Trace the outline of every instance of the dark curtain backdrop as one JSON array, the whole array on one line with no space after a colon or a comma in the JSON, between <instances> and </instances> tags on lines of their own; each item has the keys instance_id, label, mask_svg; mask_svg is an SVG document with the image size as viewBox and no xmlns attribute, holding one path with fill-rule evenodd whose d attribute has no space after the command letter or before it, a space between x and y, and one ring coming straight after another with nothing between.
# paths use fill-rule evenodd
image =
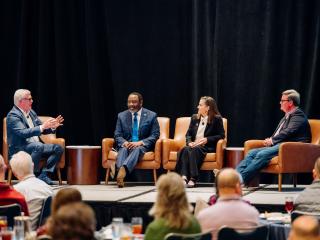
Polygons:
<instances>
[{"instance_id":1,"label":"dark curtain backdrop","mask_svg":"<svg viewBox=\"0 0 320 240\"><path fill-rule=\"evenodd\" d=\"M18 88L29 88L34 96L34 108L39 115L53 115L62 114L65 118L65 124L59 131L59 136L65 137L67 144L101 144L102 137L113 136L117 113L125 109L127 96L130 91L140 91L144 97L144 106L157 112L159 116L171 117L171 131L177 117L190 115L195 112L200 96L209 95L216 99L222 115L228 119L228 146L241 146L246 139L267 137L271 135L283 113L278 109L281 91L292 88L297 89L301 94L302 99L301 106L310 118L320 118L319 76L320 54L320 1L316 0L240 0L94 0L37 0L13 1L0 1L0 77L1 81L0 116L4 117L12 107L14 91Z\"/></svg>"}]
</instances>

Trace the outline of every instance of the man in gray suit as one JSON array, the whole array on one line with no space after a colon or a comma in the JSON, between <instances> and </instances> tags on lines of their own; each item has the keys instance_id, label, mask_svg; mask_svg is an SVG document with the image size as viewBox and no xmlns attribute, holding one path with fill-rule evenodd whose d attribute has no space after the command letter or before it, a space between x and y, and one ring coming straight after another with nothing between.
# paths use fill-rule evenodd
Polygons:
<instances>
[{"instance_id":1,"label":"man in gray suit","mask_svg":"<svg viewBox=\"0 0 320 240\"><path fill-rule=\"evenodd\" d=\"M127 173L129 173L133 170L139 159L143 157L144 153L153 149L156 141L159 137L160 133L159 123L158 122L156 113L142 107L143 102L143 98L141 94L136 92L131 92L128 97L128 110L119 113L116 125L114 136L118 152L117 161L117 169L119 169L117 177L117 183L120 188L124 187L124 179Z\"/></svg>"},{"instance_id":2,"label":"man in gray suit","mask_svg":"<svg viewBox=\"0 0 320 240\"><path fill-rule=\"evenodd\" d=\"M25 89L17 89L14 95L14 106L8 114L6 119L7 123L7 134L9 149L9 160L12 155L20 151L24 151L30 154L34 163L34 174L40 174L39 163L42 157L48 157L47 164L42 170L42 173L37 177L50 185L53 184L50 178L47 174L52 173L64 150L59 144L46 144L42 143L39 137L42 134L47 134L54 133L57 128L62 125L64 118L60 115L56 118L50 118L42 123L35 112L32 108L33 99L29 90Z\"/></svg>"}]
</instances>

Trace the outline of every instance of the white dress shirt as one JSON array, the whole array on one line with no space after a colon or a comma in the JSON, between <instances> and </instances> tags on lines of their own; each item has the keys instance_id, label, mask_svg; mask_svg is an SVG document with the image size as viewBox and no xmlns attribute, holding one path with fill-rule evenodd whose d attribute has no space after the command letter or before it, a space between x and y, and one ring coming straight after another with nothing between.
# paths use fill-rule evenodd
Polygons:
<instances>
[{"instance_id":1,"label":"white dress shirt","mask_svg":"<svg viewBox=\"0 0 320 240\"><path fill-rule=\"evenodd\" d=\"M37 227L37 225L41 211L44 200L48 197L53 195L53 191L51 187L43 181L37 178L36 178L34 174L31 174L25 177L25 178L15 185L13 187L24 196L27 203L31 220L32 228L34 231Z\"/></svg>"},{"instance_id":2,"label":"white dress shirt","mask_svg":"<svg viewBox=\"0 0 320 240\"><path fill-rule=\"evenodd\" d=\"M33 128L34 126L33 122L29 114L30 114L30 112L26 113L25 111L18 107L22 112L29 126L29 128ZM30 142L39 142L40 140L38 136L35 136L28 138ZM40 127L41 132L42 132L42 128Z\"/></svg>"},{"instance_id":3,"label":"white dress shirt","mask_svg":"<svg viewBox=\"0 0 320 240\"><path fill-rule=\"evenodd\" d=\"M201 117L200 119L199 126L197 132L195 141L196 140L203 138L204 136L205 129L207 125L208 120L208 116L204 116L206 117Z\"/></svg>"}]
</instances>

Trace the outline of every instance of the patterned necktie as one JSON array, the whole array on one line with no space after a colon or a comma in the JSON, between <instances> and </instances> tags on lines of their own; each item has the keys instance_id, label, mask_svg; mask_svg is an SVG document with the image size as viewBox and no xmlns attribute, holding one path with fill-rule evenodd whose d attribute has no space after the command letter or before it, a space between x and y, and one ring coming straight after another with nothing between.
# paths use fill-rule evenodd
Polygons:
<instances>
[{"instance_id":1,"label":"patterned necktie","mask_svg":"<svg viewBox=\"0 0 320 240\"><path fill-rule=\"evenodd\" d=\"M137 112L135 112L134 115L133 125L132 132L132 142L136 142L139 141L138 132L138 125Z\"/></svg>"}]
</instances>

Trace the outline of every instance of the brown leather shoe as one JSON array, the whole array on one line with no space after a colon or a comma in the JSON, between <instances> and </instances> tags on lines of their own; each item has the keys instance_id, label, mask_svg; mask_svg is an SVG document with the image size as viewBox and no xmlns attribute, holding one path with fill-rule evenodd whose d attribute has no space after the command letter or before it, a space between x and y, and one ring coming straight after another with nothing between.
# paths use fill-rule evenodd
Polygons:
<instances>
[{"instance_id":1,"label":"brown leather shoe","mask_svg":"<svg viewBox=\"0 0 320 240\"><path fill-rule=\"evenodd\" d=\"M119 188L123 188L124 186L124 179L126 175L126 171L124 167L122 166L119 170L117 177L117 184Z\"/></svg>"}]
</instances>

